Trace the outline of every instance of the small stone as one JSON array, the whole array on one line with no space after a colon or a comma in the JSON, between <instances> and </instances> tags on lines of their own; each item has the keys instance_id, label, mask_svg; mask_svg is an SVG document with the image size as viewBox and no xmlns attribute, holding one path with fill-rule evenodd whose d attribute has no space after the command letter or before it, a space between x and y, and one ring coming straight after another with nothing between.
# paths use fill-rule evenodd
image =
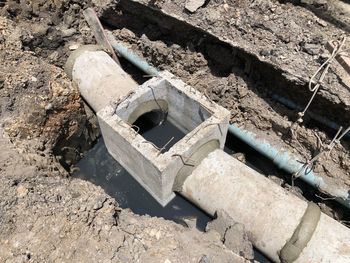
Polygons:
<instances>
[{"instance_id":1,"label":"small stone","mask_svg":"<svg viewBox=\"0 0 350 263\"><path fill-rule=\"evenodd\" d=\"M161 237L161 233L162 232L158 231L155 236L158 241Z\"/></svg>"},{"instance_id":2,"label":"small stone","mask_svg":"<svg viewBox=\"0 0 350 263\"><path fill-rule=\"evenodd\" d=\"M63 38L64 37L68 37L72 36L76 33L76 29L74 28L68 28L70 29L65 29L61 30Z\"/></svg>"},{"instance_id":3,"label":"small stone","mask_svg":"<svg viewBox=\"0 0 350 263\"><path fill-rule=\"evenodd\" d=\"M199 261L197 262L200 263L210 263L210 261L207 255L203 255Z\"/></svg>"},{"instance_id":4,"label":"small stone","mask_svg":"<svg viewBox=\"0 0 350 263\"><path fill-rule=\"evenodd\" d=\"M78 44L73 44L69 46L69 50L74 50L78 49L80 45Z\"/></svg>"},{"instance_id":5,"label":"small stone","mask_svg":"<svg viewBox=\"0 0 350 263\"><path fill-rule=\"evenodd\" d=\"M217 218L209 223L206 228L206 231L215 231L219 233L222 241L225 245L225 246L231 250L235 253L240 255L247 259L254 259L254 254L252 244L249 240L248 236L245 230L243 225L235 221L223 210L219 210L217 213Z\"/></svg>"},{"instance_id":6,"label":"small stone","mask_svg":"<svg viewBox=\"0 0 350 263\"><path fill-rule=\"evenodd\" d=\"M28 189L22 185L20 185L17 189L18 198L19 197L23 197L27 195L28 193Z\"/></svg>"},{"instance_id":7,"label":"small stone","mask_svg":"<svg viewBox=\"0 0 350 263\"><path fill-rule=\"evenodd\" d=\"M45 110L51 110L53 107L52 103L50 103L45 106Z\"/></svg>"},{"instance_id":8,"label":"small stone","mask_svg":"<svg viewBox=\"0 0 350 263\"><path fill-rule=\"evenodd\" d=\"M246 163L246 158L244 154L245 153L236 153L232 154L232 156L233 157L240 161L241 162Z\"/></svg>"},{"instance_id":9,"label":"small stone","mask_svg":"<svg viewBox=\"0 0 350 263\"><path fill-rule=\"evenodd\" d=\"M303 48L303 50L307 53L311 55L316 55L320 53L320 47L319 45L306 43Z\"/></svg>"},{"instance_id":10,"label":"small stone","mask_svg":"<svg viewBox=\"0 0 350 263\"><path fill-rule=\"evenodd\" d=\"M328 26L327 25L327 22L321 19L317 19L316 22L320 25L324 27Z\"/></svg>"},{"instance_id":11,"label":"small stone","mask_svg":"<svg viewBox=\"0 0 350 263\"><path fill-rule=\"evenodd\" d=\"M101 197L101 199L100 197L94 205L93 208L94 210L98 210L102 208L104 203L106 199L105 197Z\"/></svg>"},{"instance_id":12,"label":"small stone","mask_svg":"<svg viewBox=\"0 0 350 263\"><path fill-rule=\"evenodd\" d=\"M37 78L33 76L32 75L31 80L32 82L36 82L37 80Z\"/></svg>"},{"instance_id":13,"label":"small stone","mask_svg":"<svg viewBox=\"0 0 350 263\"><path fill-rule=\"evenodd\" d=\"M224 243L226 247L231 249L234 252L242 256L247 259L253 259L254 255L252 245L249 240L244 228L244 225L237 223L228 228L225 234L225 239Z\"/></svg>"},{"instance_id":14,"label":"small stone","mask_svg":"<svg viewBox=\"0 0 350 263\"><path fill-rule=\"evenodd\" d=\"M196 12L198 9L199 8L205 4L205 0L188 0L185 5L185 9L192 13Z\"/></svg>"}]
</instances>

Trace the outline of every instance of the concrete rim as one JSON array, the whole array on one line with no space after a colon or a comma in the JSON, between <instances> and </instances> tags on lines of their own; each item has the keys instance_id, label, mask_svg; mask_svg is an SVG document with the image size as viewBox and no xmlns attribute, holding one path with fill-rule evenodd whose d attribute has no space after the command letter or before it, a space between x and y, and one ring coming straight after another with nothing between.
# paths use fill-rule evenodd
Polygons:
<instances>
[{"instance_id":1,"label":"concrete rim","mask_svg":"<svg viewBox=\"0 0 350 263\"><path fill-rule=\"evenodd\" d=\"M98 45L84 45L80 47L72 52L68 58L64 66L64 70L70 79L72 79L73 68L75 63L76 59L85 52L90 51L102 51L104 50L103 47L102 47Z\"/></svg>"}]
</instances>

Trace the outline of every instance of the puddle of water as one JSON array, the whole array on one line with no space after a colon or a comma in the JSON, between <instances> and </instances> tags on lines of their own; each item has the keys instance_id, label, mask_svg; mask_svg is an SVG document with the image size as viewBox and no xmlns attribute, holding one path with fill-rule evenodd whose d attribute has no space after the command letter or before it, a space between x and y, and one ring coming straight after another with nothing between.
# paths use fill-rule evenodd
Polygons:
<instances>
[{"instance_id":1,"label":"puddle of water","mask_svg":"<svg viewBox=\"0 0 350 263\"><path fill-rule=\"evenodd\" d=\"M84 179L92 182L97 185L101 186L108 194L116 199L122 208L130 208L135 214L146 215L161 217L185 225L187 220L195 222L197 228L203 231L206 225L211 219L208 215L198 208L190 203L180 196L176 196L166 207L162 207L134 178L116 161L109 154L102 139L99 139L93 149L89 151L87 155L76 165L80 170L73 174L74 177Z\"/></svg>"},{"instance_id":2,"label":"puddle of water","mask_svg":"<svg viewBox=\"0 0 350 263\"><path fill-rule=\"evenodd\" d=\"M135 214L162 217L166 219L175 221L177 223L187 226L189 221L196 225L199 230L204 231L208 222L212 220L207 214L180 196L178 195L164 208L128 173L108 152L101 137L96 144L77 165L79 169L72 177L84 179L102 187L106 193L115 198L121 207L131 209ZM270 261L254 248L255 260L264 263L269 263ZM155 140L159 137L159 131L156 130L157 133L152 132L145 135L156 137ZM172 137L172 129L175 128L171 125L167 125L166 129ZM229 153L235 153L232 149L225 147L225 151ZM164 126L161 133L164 134ZM180 135L177 130L178 137Z\"/></svg>"},{"instance_id":3,"label":"puddle of water","mask_svg":"<svg viewBox=\"0 0 350 263\"><path fill-rule=\"evenodd\" d=\"M163 148L164 146L166 147L162 150L162 154L163 153L167 151L177 142L182 139L185 135L185 133L184 133L168 120L165 120L164 122L145 131L141 130L139 132L146 140L151 142L159 148Z\"/></svg>"}]
</instances>

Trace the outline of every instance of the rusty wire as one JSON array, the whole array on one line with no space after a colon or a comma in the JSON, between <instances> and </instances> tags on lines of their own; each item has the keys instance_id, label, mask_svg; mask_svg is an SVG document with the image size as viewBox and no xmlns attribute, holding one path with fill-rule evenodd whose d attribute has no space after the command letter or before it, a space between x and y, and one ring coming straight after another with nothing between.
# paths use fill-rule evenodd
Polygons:
<instances>
[{"instance_id":1,"label":"rusty wire","mask_svg":"<svg viewBox=\"0 0 350 263\"><path fill-rule=\"evenodd\" d=\"M118 99L114 104L115 109L114 111L115 113L117 109L120 104L132 96L135 92L136 91L131 91L129 92L124 96L122 98L118 98ZM128 104L126 108L130 105Z\"/></svg>"},{"instance_id":2,"label":"rusty wire","mask_svg":"<svg viewBox=\"0 0 350 263\"><path fill-rule=\"evenodd\" d=\"M195 163L188 163L188 161L192 160L189 158L188 157L186 161L184 160L182 155L178 154L173 154L172 157L175 156L179 157L184 165L187 166L189 166L194 167L195 165Z\"/></svg>"},{"instance_id":3,"label":"rusty wire","mask_svg":"<svg viewBox=\"0 0 350 263\"><path fill-rule=\"evenodd\" d=\"M142 141L142 143L146 143L150 144L158 151L157 156L159 156L166 147L174 138L173 136L168 142L166 142L164 146L160 148L154 144L154 143L147 140Z\"/></svg>"}]
</instances>

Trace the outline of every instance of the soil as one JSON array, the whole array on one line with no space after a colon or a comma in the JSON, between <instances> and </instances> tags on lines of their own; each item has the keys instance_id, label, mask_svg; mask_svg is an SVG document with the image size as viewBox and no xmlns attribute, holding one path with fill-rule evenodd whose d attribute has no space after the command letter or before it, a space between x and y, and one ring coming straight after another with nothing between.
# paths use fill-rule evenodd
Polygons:
<instances>
[{"instance_id":1,"label":"soil","mask_svg":"<svg viewBox=\"0 0 350 263\"><path fill-rule=\"evenodd\" d=\"M280 0L280 2L290 2L296 5L302 6L310 10L318 16L323 19L329 22L334 24L339 27L345 31L350 32L350 7L349 2L343 1L333 0L329 1L319 0Z\"/></svg>"},{"instance_id":2,"label":"soil","mask_svg":"<svg viewBox=\"0 0 350 263\"><path fill-rule=\"evenodd\" d=\"M118 39L160 69L168 70L230 110L232 114L232 121L256 133L261 137L298 154L304 162L318 151L319 137L324 144L330 141L335 132L308 118L297 131L297 139L288 137L289 128L297 112L273 100L270 92L282 94L303 106L310 96L306 86L308 79L325 59L324 43L340 37L345 31L324 21L302 7L269 1L209 1L192 15L184 11L185 1L139 1L151 7L146 10L134 1L121 0L117 6L115 1L102 0L80 1L72 0L56 1L0 1L0 140L0 262L7 262L235 262L246 262L233 252L243 251L251 259L251 247L243 228L232 223L225 231L231 234L223 239L218 229L203 233L160 218L136 215L126 209L120 209L116 201L92 183L71 178L68 171L91 147L99 134L99 129L79 96L77 88L64 73L63 66L71 51L80 45L94 43L90 30L83 18L82 11L86 6L93 6ZM338 65L333 64L311 111L346 126L350 122L349 89L338 72ZM341 186L350 187L350 144L345 140L331 152L330 158L322 155L314 171ZM334 209L326 206L324 200L319 200L322 209L338 219L344 219ZM269 171L267 175L277 180L282 174ZM186 22L180 22L160 12L175 15Z\"/></svg>"}]
</instances>

